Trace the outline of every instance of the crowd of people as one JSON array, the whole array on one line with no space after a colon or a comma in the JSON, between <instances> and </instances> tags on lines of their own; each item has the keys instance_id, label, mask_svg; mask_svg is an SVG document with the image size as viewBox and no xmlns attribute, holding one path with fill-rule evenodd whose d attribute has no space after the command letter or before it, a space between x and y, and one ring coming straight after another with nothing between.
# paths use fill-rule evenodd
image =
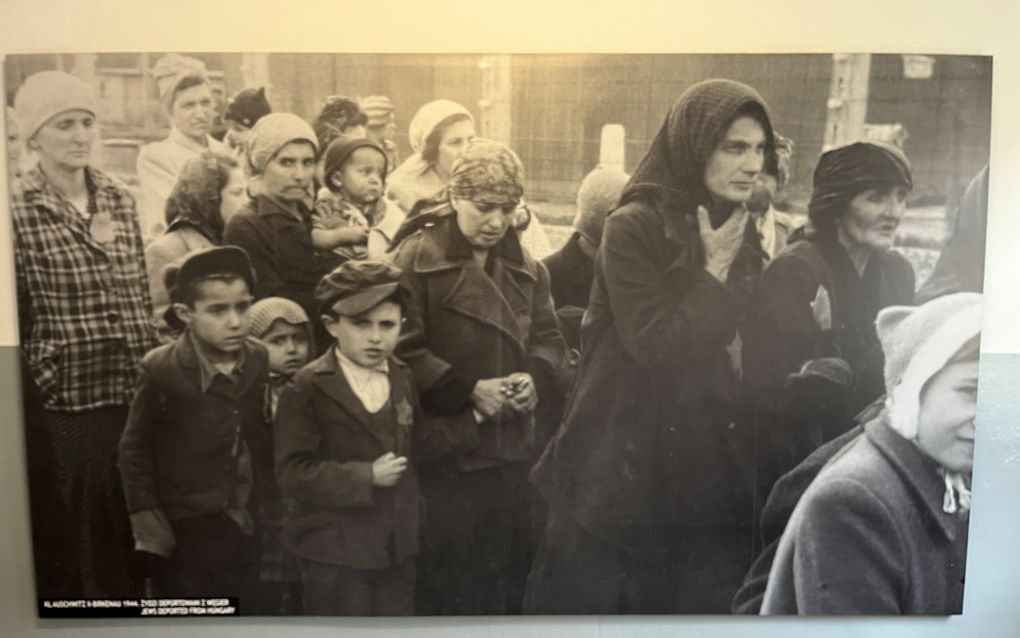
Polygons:
<instances>
[{"instance_id":1,"label":"crowd of people","mask_svg":"<svg viewBox=\"0 0 1020 638\"><path fill-rule=\"evenodd\" d=\"M242 614L349 615L575 613L949 614L961 611L973 449L987 170L972 182L935 271L916 294L912 265L891 248L914 178L903 148L861 141L824 152L817 163L806 224L774 208L788 177L793 143L775 132L768 106L753 87L721 78L694 84L678 98L633 174L598 166L579 185L573 236L556 251L526 203L524 166L507 144L477 137L470 111L443 98L423 105L409 122L410 158L398 159L393 105L386 97L330 98L313 122L272 109L263 87L245 87L227 102L223 142L209 136L214 104L203 64L168 54L152 72L173 126L166 139L143 147L138 157L139 198L92 164L98 109L93 90L72 74L46 70L24 80L8 113L9 149L26 153L31 166L13 177L11 192L37 586L40 598L237 597Z\"/></svg>"}]
</instances>

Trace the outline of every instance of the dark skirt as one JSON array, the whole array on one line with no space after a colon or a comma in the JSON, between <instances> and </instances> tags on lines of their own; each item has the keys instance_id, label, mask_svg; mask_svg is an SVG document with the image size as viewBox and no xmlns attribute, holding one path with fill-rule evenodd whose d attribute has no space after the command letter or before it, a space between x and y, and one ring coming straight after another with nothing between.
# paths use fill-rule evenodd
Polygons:
<instances>
[{"instance_id":1,"label":"dark skirt","mask_svg":"<svg viewBox=\"0 0 1020 638\"><path fill-rule=\"evenodd\" d=\"M59 511L48 509L32 511L32 529L60 527L68 544L66 558L73 563L71 581L58 588L59 594L90 598L136 597L142 592L139 563L133 556L133 539L116 460L117 447L127 419L128 406L112 406L77 413L42 410L43 423L27 423L27 427L45 427L54 460L52 467ZM39 591L40 598L57 592Z\"/></svg>"},{"instance_id":2,"label":"dark skirt","mask_svg":"<svg viewBox=\"0 0 1020 638\"><path fill-rule=\"evenodd\" d=\"M533 555L532 492L528 482L526 462L511 462L489 469L471 472L459 472L452 463L435 463L420 470L420 485L425 504L424 521L424 549L419 562L416 610L418 614L452 615L465 614L484 614L507 615L520 613L524 590Z\"/></svg>"}]
</instances>

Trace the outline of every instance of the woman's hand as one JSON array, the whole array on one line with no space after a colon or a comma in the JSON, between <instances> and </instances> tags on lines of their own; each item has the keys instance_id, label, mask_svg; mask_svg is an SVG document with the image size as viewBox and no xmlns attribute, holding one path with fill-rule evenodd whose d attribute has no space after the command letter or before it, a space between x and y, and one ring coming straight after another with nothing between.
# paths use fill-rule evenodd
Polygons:
<instances>
[{"instance_id":1,"label":"woman's hand","mask_svg":"<svg viewBox=\"0 0 1020 638\"><path fill-rule=\"evenodd\" d=\"M504 409L509 399L503 391L504 385L507 381L506 377L478 380L471 395L471 399L476 409L488 420L500 414Z\"/></svg>"},{"instance_id":2,"label":"woman's hand","mask_svg":"<svg viewBox=\"0 0 1020 638\"><path fill-rule=\"evenodd\" d=\"M705 270L722 283L727 281L729 269L742 245L746 226L749 220L749 214L745 207L739 206L719 228L713 230L708 210L699 205L697 213L699 232L702 242L706 259Z\"/></svg>"},{"instance_id":3,"label":"woman's hand","mask_svg":"<svg viewBox=\"0 0 1020 638\"><path fill-rule=\"evenodd\" d=\"M524 415L531 414L537 406L538 400L536 388L532 377L526 373L516 373L508 377L503 387L503 392L510 400L509 405L517 414Z\"/></svg>"}]
</instances>

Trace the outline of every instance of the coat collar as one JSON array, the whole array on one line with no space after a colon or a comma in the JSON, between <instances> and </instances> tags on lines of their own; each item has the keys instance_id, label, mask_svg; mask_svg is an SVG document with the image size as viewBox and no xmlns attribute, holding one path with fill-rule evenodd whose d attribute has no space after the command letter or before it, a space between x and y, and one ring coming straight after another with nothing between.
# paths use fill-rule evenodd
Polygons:
<instances>
[{"instance_id":1,"label":"coat collar","mask_svg":"<svg viewBox=\"0 0 1020 638\"><path fill-rule=\"evenodd\" d=\"M209 391L215 376L223 374L201 356L197 349L190 331L185 330L183 334L178 338L174 346L176 359L180 367L188 372L190 378L194 379L200 390L204 393ZM257 341L247 337L242 346L240 357L237 366L237 383L236 388L237 394L243 393L254 383L258 380L259 366L252 364L253 350L256 346Z\"/></svg>"},{"instance_id":2,"label":"coat collar","mask_svg":"<svg viewBox=\"0 0 1020 638\"><path fill-rule=\"evenodd\" d=\"M864 426L866 436L887 460L908 487L923 504L930 517L935 520L945 536L951 541L955 541L959 532L959 526L966 523L956 515L948 514L943 511L942 506L945 486L940 476L937 464L925 456L915 444L899 435L885 423L884 412Z\"/></svg>"},{"instance_id":3,"label":"coat collar","mask_svg":"<svg viewBox=\"0 0 1020 638\"><path fill-rule=\"evenodd\" d=\"M260 194L255 200L255 206L258 216L262 217L274 215L282 215L292 220L304 221L308 220L311 214L302 201L297 202L298 211L301 217L299 220L295 217L294 213L276 199L264 194Z\"/></svg>"},{"instance_id":4,"label":"coat collar","mask_svg":"<svg viewBox=\"0 0 1020 638\"><path fill-rule=\"evenodd\" d=\"M370 415L354 392L340 367L335 344L322 355L308 364L308 369L312 374L312 384L385 447L389 446L382 433L370 426ZM399 372L407 366L393 357L389 357L387 373L391 389L390 399L397 412L398 420L405 417L400 414L407 409L404 407L413 405L409 384L403 383Z\"/></svg>"},{"instance_id":5,"label":"coat collar","mask_svg":"<svg viewBox=\"0 0 1020 638\"><path fill-rule=\"evenodd\" d=\"M521 249L515 234L506 238L495 249L491 275L479 266L471 254L470 247L457 228L451 215L439 221L436 225L424 228L412 268L416 272L426 274L448 271L460 273L441 303L450 310L495 328L505 335L524 353L526 340L517 321L519 314L530 312L531 297L527 289L538 281L538 267ZM458 247L458 235L464 245Z\"/></svg>"},{"instance_id":6,"label":"coat collar","mask_svg":"<svg viewBox=\"0 0 1020 638\"><path fill-rule=\"evenodd\" d=\"M427 226L421 230L423 236L413 263L413 271L421 273L428 273L459 268L473 262L473 254L470 245L457 225L453 214L442 215L434 225ZM494 261L503 263L504 269L537 283L537 273L535 267L525 257L516 233L508 231L503 240L492 249Z\"/></svg>"}]
</instances>

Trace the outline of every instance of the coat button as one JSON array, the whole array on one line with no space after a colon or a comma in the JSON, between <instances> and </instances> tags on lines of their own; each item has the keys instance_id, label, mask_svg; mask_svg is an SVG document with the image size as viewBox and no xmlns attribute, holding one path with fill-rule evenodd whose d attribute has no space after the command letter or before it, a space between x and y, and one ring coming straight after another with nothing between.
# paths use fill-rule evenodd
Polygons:
<instances>
[{"instance_id":1,"label":"coat button","mask_svg":"<svg viewBox=\"0 0 1020 638\"><path fill-rule=\"evenodd\" d=\"M120 314L114 311L112 311L107 314L107 319L109 323L116 323L121 319Z\"/></svg>"}]
</instances>

